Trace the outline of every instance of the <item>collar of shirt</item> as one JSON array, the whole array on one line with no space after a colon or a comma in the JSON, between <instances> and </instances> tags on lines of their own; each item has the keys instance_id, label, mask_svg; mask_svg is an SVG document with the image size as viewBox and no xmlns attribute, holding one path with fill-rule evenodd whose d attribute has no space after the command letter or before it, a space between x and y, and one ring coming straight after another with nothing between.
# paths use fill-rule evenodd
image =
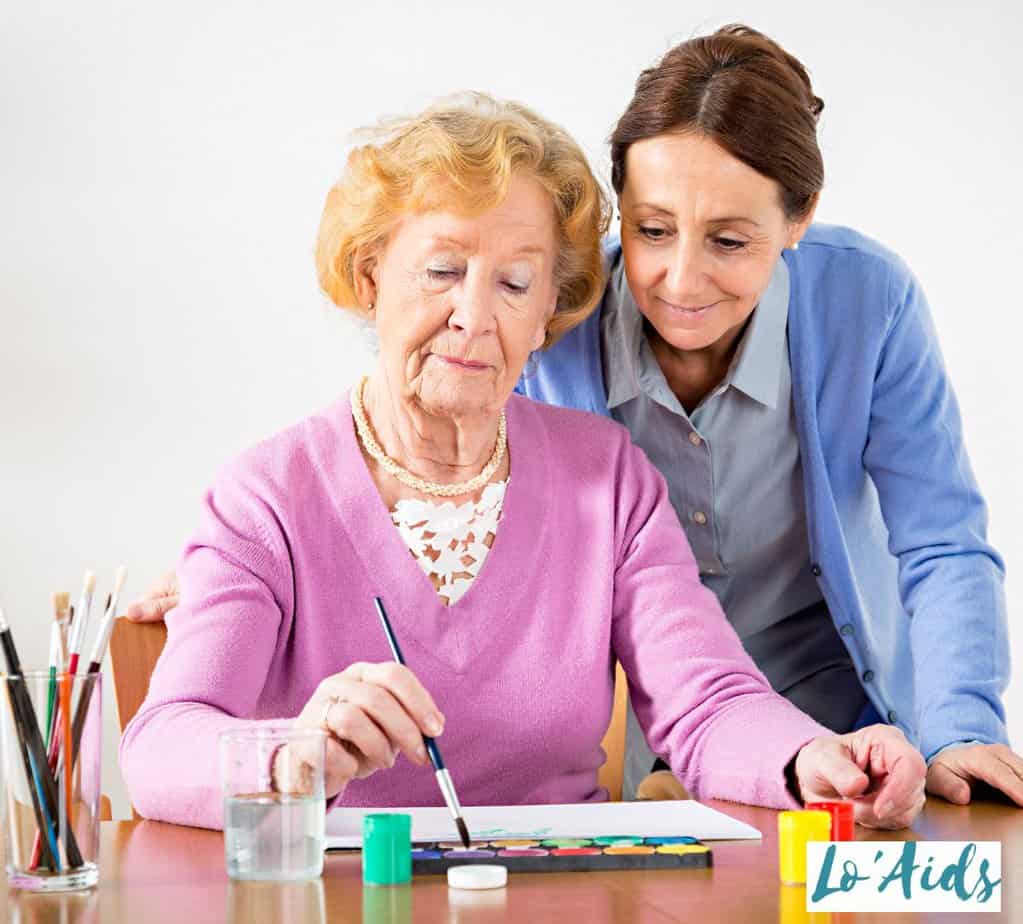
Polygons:
<instances>
[{"instance_id":1,"label":"collar of shirt","mask_svg":"<svg viewBox=\"0 0 1023 924\"><path fill-rule=\"evenodd\" d=\"M605 348L605 379L608 391L607 407L612 409L638 396L641 391L676 413L683 414L683 409L669 389L644 332L644 321L627 283L621 258L612 270L601 318ZM779 384L783 367L789 296L789 272L784 260L778 258L768 284L741 339L728 372L714 394L720 394L730 387L736 388L763 405L773 408L777 405Z\"/></svg>"}]
</instances>

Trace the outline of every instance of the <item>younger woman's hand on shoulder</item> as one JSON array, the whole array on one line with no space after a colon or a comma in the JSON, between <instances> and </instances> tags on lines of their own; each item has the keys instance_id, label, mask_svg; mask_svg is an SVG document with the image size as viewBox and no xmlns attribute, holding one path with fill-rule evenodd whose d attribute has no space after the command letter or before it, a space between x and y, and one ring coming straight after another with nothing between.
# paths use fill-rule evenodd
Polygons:
<instances>
[{"instance_id":1,"label":"younger woman's hand on shoulder","mask_svg":"<svg viewBox=\"0 0 1023 924\"><path fill-rule=\"evenodd\" d=\"M393 662L377 663L357 662L340 673L323 680L296 720L298 727L321 728L328 732L325 780L326 795L328 799L343 791L351 780L364 778L377 771L391 768L400 754L419 766L430 764L422 739L423 735L437 737L443 732L444 718L430 694L408 668Z\"/></svg>"},{"instance_id":2,"label":"younger woman's hand on shoulder","mask_svg":"<svg viewBox=\"0 0 1023 924\"><path fill-rule=\"evenodd\" d=\"M796 758L794 770L801 797L806 802L848 799L854 802L856 822L867 827L894 829L909 827L925 803L926 765L922 756L906 739L900 730L891 725L877 724L846 734L816 738L803 747Z\"/></svg>"}]
</instances>

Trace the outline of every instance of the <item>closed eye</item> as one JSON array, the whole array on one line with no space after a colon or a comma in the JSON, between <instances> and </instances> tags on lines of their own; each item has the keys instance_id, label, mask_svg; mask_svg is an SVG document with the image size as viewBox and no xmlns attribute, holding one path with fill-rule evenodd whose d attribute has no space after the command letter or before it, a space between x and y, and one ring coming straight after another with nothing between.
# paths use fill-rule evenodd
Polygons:
<instances>
[{"instance_id":1,"label":"closed eye","mask_svg":"<svg viewBox=\"0 0 1023 924\"><path fill-rule=\"evenodd\" d=\"M667 236L667 230L660 227L639 225L638 230L641 235L652 241L660 240Z\"/></svg>"},{"instance_id":2,"label":"closed eye","mask_svg":"<svg viewBox=\"0 0 1023 924\"><path fill-rule=\"evenodd\" d=\"M459 270L436 268L427 268L427 274L430 279L438 281L449 281L457 278L460 274Z\"/></svg>"}]
</instances>

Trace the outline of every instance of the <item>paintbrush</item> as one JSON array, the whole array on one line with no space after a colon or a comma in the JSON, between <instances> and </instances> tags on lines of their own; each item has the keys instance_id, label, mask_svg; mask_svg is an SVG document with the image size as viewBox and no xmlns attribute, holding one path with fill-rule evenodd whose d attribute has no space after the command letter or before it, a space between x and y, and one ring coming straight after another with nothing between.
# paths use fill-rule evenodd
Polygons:
<instances>
[{"instance_id":1,"label":"paintbrush","mask_svg":"<svg viewBox=\"0 0 1023 924\"><path fill-rule=\"evenodd\" d=\"M93 692L113 627L120 594L125 581L126 569L122 566L116 572L114 590L107 596L101 621L75 711L73 722L65 725L67 737L63 753L57 747L54 769L57 776L63 772L66 804L71 805L70 790L73 778L74 764L80 752L82 734ZM70 687L70 673L61 678ZM68 689L67 703L70 704L70 690ZM68 767L72 768L69 773L64 770Z\"/></svg>"},{"instance_id":2,"label":"paintbrush","mask_svg":"<svg viewBox=\"0 0 1023 924\"><path fill-rule=\"evenodd\" d=\"M116 618L116 612L119 601L119 597L126 579L126 568L122 565L116 572L113 592L108 595L100 625L94 643L87 671L87 676L80 694L75 713L72 730L72 750L74 755L78 754L84 725L96 678L100 671Z\"/></svg>"},{"instance_id":3,"label":"paintbrush","mask_svg":"<svg viewBox=\"0 0 1023 924\"><path fill-rule=\"evenodd\" d=\"M78 607L71 622L68 646L69 650L67 672L72 676L76 675L80 653L85 639L96 581L95 574L91 571L86 571L83 580L83 588Z\"/></svg>"},{"instance_id":4,"label":"paintbrush","mask_svg":"<svg viewBox=\"0 0 1023 924\"><path fill-rule=\"evenodd\" d=\"M77 610L71 607L68 644L68 652L58 691L58 709L54 732L50 740L47 753L50 770L55 772L58 765L58 756L64 737L64 720L70 720L63 712L65 695L70 702L71 688L71 678L76 674L82 645L84 640L95 584L95 574L91 571L86 571L83 580L83 589Z\"/></svg>"},{"instance_id":5,"label":"paintbrush","mask_svg":"<svg viewBox=\"0 0 1023 924\"><path fill-rule=\"evenodd\" d=\"M36 842L39 846L35 852L40 853L45 843L46 855L44 862L55 872L60 872L59 856L54 839L54 828L48 808L41 780L31 754L25 714L24 694L25 690L19 658L8 625L0 609L0 643L3 647L9 675L7 682L8 694L25 773L26 782L30 792L37 827ZM44 842L38 832L46 832L47 836ZM37 857L30 866L37 866L39 861Z\"/></svg>"},{"instance_id":6,"label":"paintbrush","mask_svg":"<svg viewBox=\"0 0 1023 924\"><path fill-rule=\"evenodd\" d=\"M78 610L71 624L67 672L61 676L60 691L64 759L63 780L63 793L69 832L73 797L73 765L71 716L72 690L72 682L76 674L81 649L84 643L90 614L93 593L95 588L95 574L91 571L86 571L83 581L83 588ZM54 753L51 766L55 767L59 760Z\"/></svg>"},{"instance_id":7,"label":"paintbrush","mask_svg":"<svg viewBox=\"0 0 1023 924\"><path fill-rule=\"evenodd\" d=\"M435 741L432 737L423 735L423 742L435 771L436 778L446 804L455 822L461 840L466 848L470 847L471 841L453 782L445 765ZM374 603L394 658L397 663L405 665L405 661L380 597L374 597Z\"/></svg>"},{"instance_id":8,"label":"paintbrush","mask_svg":"<svg viewBox=\"0 0 1023 924\"><path fill-rule=\"evenodd\" d=\"M22 749L27 779L34 785L38 800L37 823L41 832L45 832L46 838L42 840L41 849L46 851L47 865L56 872L60 870L59 852L56 847L56 814L59 802L56 784L47 764L45 747L28 693L12 633L0 610L0 646L3 650L8 672L7 682L18 736ZM65 846L69 865L75 867L82 865L82 858L73 831L67 830Z\"/></svg>"},{"instance_id":9,"label":"paintbrush","mask_svg":"<svg viewBox=\"0 0 1023 924\"><path fill-rule=\"evenodd\" d=\"M126 566L120 566L116 571L113 591L107 598L104 610L94 643L87 672L91 674L99 672L103 661L116 618L116 611L119 604L119 598L126 579Z\"/></svg>"},{"instance_id":10,"label":"paintbrush","mask_svg":"<svg viewBox=\"0 0 1023 924\"><path fill-rule=\"evenodd\" d=\"M64 670L61 674L57 691L58 703L53 732L47 746L47 765L56 781L58 775L57 770L61 762L59 754L63 745L65 767L71 767L71 724L70 713L72 693L72 679L76 673L82 645L85 637L96 580L94 572L86 570L83 579L83 587L77 610L70 608L68 635L68 654ZM70 773L65 773L62 787L66 806L69 813L72 803L72 781ZM41 840L37 836L33 849L32 860L34 865L38 860Z\"/></svg>"},{"instance_id":11,"label":"paintbrush","mask_svg":"<svg viewBox=\"0 0 1023 924\"><path fill-rule=\"evenodd\" d=\"M59 668L63 670L67 663L68 649L68 634L70 625L73 618L73 608L70 603L70 592L60 592L53 595L54 617L59 629L60 649L60 659L58 663Z\"/></svg>"}]
</instances>

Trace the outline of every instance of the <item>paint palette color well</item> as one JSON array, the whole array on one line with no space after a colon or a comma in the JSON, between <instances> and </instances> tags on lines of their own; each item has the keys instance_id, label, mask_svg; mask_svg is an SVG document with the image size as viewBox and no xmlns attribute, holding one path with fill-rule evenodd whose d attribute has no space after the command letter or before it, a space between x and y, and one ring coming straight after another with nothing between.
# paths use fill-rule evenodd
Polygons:
<instances>
[{"instance_id":1,"label":"paint palette color well","mask_svg":"<svg viewBox=\"0 0 1023 924\"><path fill-rule=\"evenodd\" d=\"M506 839L489 841L474 841L468 851L460 844L450 842L417 844L412 851L413 874L443 874L452 866L479 864L499 864L507 867L510 872L569 872L595 870L664 869L708 868L713 865L711 850L694 838L685 836L646 838L635 836L609 838L569 838L543 841Z\"/></svg>"}]
</instances>

